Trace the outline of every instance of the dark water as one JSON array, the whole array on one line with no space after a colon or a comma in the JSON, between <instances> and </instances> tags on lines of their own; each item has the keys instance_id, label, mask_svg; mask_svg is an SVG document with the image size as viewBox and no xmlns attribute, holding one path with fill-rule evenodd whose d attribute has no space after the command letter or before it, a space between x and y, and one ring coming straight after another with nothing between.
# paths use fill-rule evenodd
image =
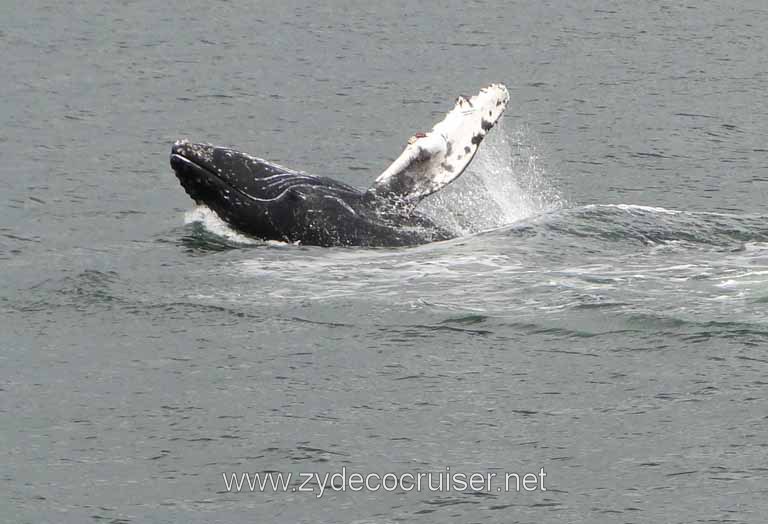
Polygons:
<instances>
[{"instance_id":1,"label":"dark water","mask_svg":"<svg viewBox=\"0 0 768 524\"><path fill-rule=\"evenodd\" d=\"M529 523L763 522L768 511L768 213L765 202L768 191L768 7L762 2L600 4L449 2L356 3L126 2L6 3L0 7L0 421L0 517L3 522L307 522L315 523L472 522ZM509 110L465 176L425 208L467 235L452 241L407 249L329 249L243 242L191 204L167 166L170 143L180 137L231 145L284 164L364 187L399 153L407 136L436 122L457 96L496 81L506 82L512 95ZM354 472L547 472L546 492L428 492L227 493L222 472L338 472L344 466Z\"/></svg>"}]
</instances>

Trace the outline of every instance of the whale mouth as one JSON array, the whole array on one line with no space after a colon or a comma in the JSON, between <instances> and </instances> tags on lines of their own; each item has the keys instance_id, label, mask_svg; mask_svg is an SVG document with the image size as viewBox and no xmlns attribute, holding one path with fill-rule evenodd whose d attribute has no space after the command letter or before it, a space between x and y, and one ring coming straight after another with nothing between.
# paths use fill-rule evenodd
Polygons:
<instances>
[{"instance_id":1,"label":"whale mouth","mask_svg":"<svg viewBox=\"0 0 768 524\"><path fill-rule=\"evenodd\" d=\"M224 182L212 171L182 155L173 152L170 158L170 164L176 175L187 193L191 196L197 205L205 204L198 194L199 193L195 188L206 182L211 182L215 180L220 182Z\"/></svg>"},{"instance_id":2,"label":"whale mouth","mask_svg":"<svg viewBox=\"0 0 768 524\"><path fill-rule=\"evenodd\" d=\"M209 179L214 179L217 183L221 183L230 188L239 189L232 173L227 169L222 160L222 154L230 156L229 151L224 148L220 148L207 144L193 143L186 140L179 140L174 143L171 150L170 163L179 178L192 176L198 180L203 176Z\"/></svg>"},{"instance_id":3,"label":"whale mouth","mask_svg":"<svg viewBox=\"0 0 768 524\"><path fill-rule=\"evenodd\" d=\"M170 161L172 167L178 174L179 170L191 169L194 171L201 171L206 174L215 176L220 179L223 178L217 175L216 170L212 167L213 163L213 153L214 147L206 144L195 144L185 140L179 140L172 145Z\"/></svg>"},{"instance_id":4,"label":"whale mouth","mask_svg":"<svg viewBox=\"0 0 768 524\"><path fill-rule=\"evenodd\" d=\"M182 186L190 197L198 204L210 204L213 199L224 193L229 193L233 190L238 190L213 165L213 153L214 147L206 144L194 144L183 139L174 143L171 150L170 164Z\"/></svg>"},{"instance_id":5,"label":"whale mouth","mask_svg":"<svg viewBox=\"0 0 768 524\"><path fill-rule=\"evenodd\" d=\"M212 170L200 164L181 154L175 153L171 153L170 160L171 166L178 176L183 175L188 175L187 171L214 177L224 182L226 182Z\"/></svg>"}]
</instances>

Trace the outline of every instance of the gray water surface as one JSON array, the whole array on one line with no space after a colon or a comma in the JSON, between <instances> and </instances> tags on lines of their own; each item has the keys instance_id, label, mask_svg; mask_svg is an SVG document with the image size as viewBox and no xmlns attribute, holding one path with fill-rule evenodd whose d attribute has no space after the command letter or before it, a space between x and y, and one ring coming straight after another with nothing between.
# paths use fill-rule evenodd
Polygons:
<instances>
[{"instance_id":1,"label":"gray water surface","mask_svg":"<svg viewBox=\"0 0 768 524\"><path fill-rule=\"evenodd\" d=\"M531 523L763 522L768 511L768 212L764 209L768 190L768 6L759 1L690 3L496 2L263 3L195 0L187 2L7 2L0 5L0 446L0 520L4 522L296 522L319 523L470 522ZM452 107L454 98L500 80L510 88L510 106L466 175L423 207L463 235L451 241L404 249L330 249L249 241L227 231L209 214L195 209L168 167L169 145L179 137L233 146L291 167L365 187L398 155L410 134L427 129ZM546 492L324 492L227 492L222 472L340 472L364 472L546 472Z\"/></svg>"}]
</instances>

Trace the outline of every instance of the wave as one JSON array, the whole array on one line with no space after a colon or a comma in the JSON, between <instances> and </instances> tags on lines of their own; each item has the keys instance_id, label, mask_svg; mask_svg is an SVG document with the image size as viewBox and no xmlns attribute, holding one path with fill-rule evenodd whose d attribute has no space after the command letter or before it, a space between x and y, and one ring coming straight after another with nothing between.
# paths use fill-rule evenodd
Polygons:
<instances>
[{"instance_id":1,"label":"wave","mask_svg":"<svg viewBox=\"0 0 768 524\"><path fill-rule=\"evenodd\" d=\"M671 245L676 244L701 247L706 246L731 250L743 248L745 243L759 243L768 242L768 215L743 215L677 210L629 204L593 204L586 206L567 208L535 216L524 221L484 233L491 235L526 236L539 236L554 241L579 240L583 248L596 249L598 243L655 246Z\"/></svg>"}]
</instances>

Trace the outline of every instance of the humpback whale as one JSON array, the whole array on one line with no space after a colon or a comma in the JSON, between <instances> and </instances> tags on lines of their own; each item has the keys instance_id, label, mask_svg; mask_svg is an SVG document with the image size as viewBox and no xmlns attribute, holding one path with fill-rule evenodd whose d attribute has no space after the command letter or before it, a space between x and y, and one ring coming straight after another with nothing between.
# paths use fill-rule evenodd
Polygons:
<instances>
[{"instance_id":1,"label":"humpback whale","mask_svg":"<svg viewBox=\"0 0 768 524\"><path fill-rule=\"evenodd\" d=\"M372 247L413 245L452 238L456 235L440 227L415 208L422 199L446 186L461 175L474 157L482 141L504 112L510 96L504 84L491 84L472 97L459 96L452 110L427 133L417 133L409 139L403 153L363 191L333 179L298 172L230 148L179 140L172 145L170 164L185 191L196 203L206 205L234 229L256 238L322 246L365 246Z\"/></svg>"}]
</instances>

